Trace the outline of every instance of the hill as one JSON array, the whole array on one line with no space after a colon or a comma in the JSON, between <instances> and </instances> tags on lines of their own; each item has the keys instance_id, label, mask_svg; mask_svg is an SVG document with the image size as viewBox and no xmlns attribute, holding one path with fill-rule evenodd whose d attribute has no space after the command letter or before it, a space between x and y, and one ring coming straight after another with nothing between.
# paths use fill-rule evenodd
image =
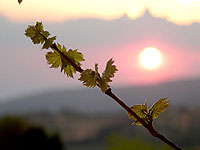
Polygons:
<instances>
[{"instance_id":1,"label":"hill","mask_svg":"<svg viewBox=\"0 0 200 150\"><path fill-rule=\"evenodd\" d=\"M57 113L61 111L73 112L78 113L106 113L110 112L114 113L122 110L116 103L107 96L101 93L100 89L87 89L83 87L82 89L72 90L73 91L67 90L61 90L45 92L46 93L40 93L10 100L9 101L0 103L0 115L9 114L23 113L40 112ZM180 81L165 83L159 85L142 87L113 88L113 92L121 98L126 104L131 105L139 103L143 103L146 98L150 105L158 99L164 97L169 97L171 105L180 105L178 106L191 105L198 106L200 103L199 99L200 95L199 88L200 90L200 80L195 80L191 81Z\"/></svg>"}]
</instances>

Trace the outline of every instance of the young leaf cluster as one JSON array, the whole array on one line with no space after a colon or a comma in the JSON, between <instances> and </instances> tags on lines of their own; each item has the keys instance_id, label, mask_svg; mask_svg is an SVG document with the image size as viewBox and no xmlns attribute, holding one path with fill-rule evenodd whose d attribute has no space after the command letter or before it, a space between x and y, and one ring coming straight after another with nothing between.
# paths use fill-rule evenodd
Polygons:
<instances>
[{"instance_id":1,"label":"young leaf cluster","mask_svg":"<svg viewBox=\"0 0 200 150\"><path fill-rule=\"evenodd\" d=\"M61 68L61 72L64 71L64 75L65 74L70 77L73 77L73 73L76 73L76 69L62 56L53 48L54 51L52 52L47 52L46 56L47 62L50 66L51 64L50 68L56 68L60 67ZM78 52L76 48L76 50L69 49L68 52L63 44L63 48L60 44L56 44L57 48L70 59L78 66L82 65L81 64L80 62L85 60L84 59L82 53Z\"/></svg>"},{"instance_id":2,"label":"young leaf cluster","mask_svg":"<svg viewBox=\"0 0 200 150\"><path fill-rule=\"evenodd\" d=\"M169 104L168 97L163 98L159 99L156 103L155 102L149 110L147 107L147 102L146 100L144 104L134 105L130 107L133 112L134 112L142 119L148 124L151 125L153 120L157 118L159 116L161 112L165 111ZM129 113L128 114L129 118L133 119L134 120L135 120L134 124L138 125L142 125L134 116Z\"/></svg>"},{"instance_id":3,"label":"young leaf cluster","mask_svg":"<svg viewBox=\"0 0 200 150\"><path fill-rule=\"evenodd\" d=\"M118 71L115 65L113 65L114 62L112 58L107 62L106 67L104 71L101 76L98 71L98 64L95 64L95 70L89 69L87 69L81 73L81 77L78 79L84 83L82 84L88 87L94 88L95 86L99 86L101 88L102 92L105 92L109 87L108 83L113 81L110 79L113 78L115 73L117 72L115 71Z\"/></svg>"},{"instance_id":4,"label":"young leaf cluster","mask_svg":"<svg viewBox=\"0 0 200 150\"><path fill-rule=\"evenodd\" d=\"M56 36L54 36L50 38L49 39L50 33L48 31L44 31L42 22L37 22L35 26L31 26L29 25L27 29L25 31L25 35L30 38L31 38L32 42L35 44L43 44L42 49L48 49L53 43L55 39L56 41Z\"/></svg>"},{"instance_id":5,"label":"young leaf cluster","mask_svg":"<svg viewBox=\"0 0 200 150\"><path fill-rule=\"evenodd\" d=\"M69 49L68 51L65 47L66 46L62 46L59 44L54 44L54 40L56 40L56 36L50 37L49 38L50 34L49 32L44 30L42 22L36 22L36 24L35 26L31 26L29 25L27 29L25 31L25 35L31 39L34 44L43 44L42 49L48 49L50 48L54 51L50 51L46 53L46 59L48 64L51 65L50 68L56 68L60 67L61 68L61 72L64 71L64 75L65 74L69 77L73 77L73 74L76 73L76 70L69 61L65 60L67 59L62 56L64 55L70 59L75 65L80 66L81 66L81 61L85 61L84 60L82 53L78 52L76 48L76 50ZM51 46L53 45L53 44L57 47L55 47ZM63 55L60 54L62 53Z\"/></svg>"}]
</instances>

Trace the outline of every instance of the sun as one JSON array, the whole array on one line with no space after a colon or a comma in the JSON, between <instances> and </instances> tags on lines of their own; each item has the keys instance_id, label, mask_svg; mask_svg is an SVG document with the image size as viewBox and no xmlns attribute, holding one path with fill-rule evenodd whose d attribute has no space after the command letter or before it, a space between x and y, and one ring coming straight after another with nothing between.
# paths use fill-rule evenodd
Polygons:
<instances>
[{"instance_id":1,"label":"sun","mask_svg":"<svg viewBox=\"0 0 200 150\"><path fill-rule=\"evenodd\" d=\"M144 68L149 70L153 70L157 68L161 65L163 59L162 56L161 52L156 48L152 47L148 47L144 49L140 52L139 57L139 61L140 63Z\"/></svg>"}]
</instances>

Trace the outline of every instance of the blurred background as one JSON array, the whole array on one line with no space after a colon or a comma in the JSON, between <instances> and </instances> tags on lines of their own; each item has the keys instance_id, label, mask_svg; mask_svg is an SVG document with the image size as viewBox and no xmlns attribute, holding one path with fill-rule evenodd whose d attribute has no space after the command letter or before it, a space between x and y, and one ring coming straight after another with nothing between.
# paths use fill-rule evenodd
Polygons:
<instances>
[{"instance_id":1,"label":"blurred background","mask_svg":"<svg viewBox=\"0 0 200 150\"><path fill-rule=\"evenodd\" d=\"M119 150L123 149L160 150L169 150L170 148L158 140L154 138L142 127L131 125L133 121L128 118L125 111L97 88L91 89L82 86L78 75L73 79L68 78L58 69L49 68L45 59L45 50L41 50L41 45L34 45L24 34L25 29L37 21L42 21L45 29L57 37L57 42L64 44L67 48L76 49L82 52L86 61L82 63L82 68L94 68L95 63L99 64L100 73L104 70L107 61L112 57L115 61L118 71L111 85L114 93L128 105L141 104L147 99L149 107L156 101L163 97L169 97L170 106L155 122L156 129L186 150L200 150L200 91L200 46L199 42L200 36L200 0L143 0L139 1L133 0L111 0L107 1L103 0L75 0L71 1L57 0L23 0L20 6L16 0L0 0L0 7L0 108L0 147L7 149L45 149L50 148L59 150ZM150 69L144 65L140 57L142 50L152 47L158 50L161 58L156 67Z\"/></svg>"}]
</instances>

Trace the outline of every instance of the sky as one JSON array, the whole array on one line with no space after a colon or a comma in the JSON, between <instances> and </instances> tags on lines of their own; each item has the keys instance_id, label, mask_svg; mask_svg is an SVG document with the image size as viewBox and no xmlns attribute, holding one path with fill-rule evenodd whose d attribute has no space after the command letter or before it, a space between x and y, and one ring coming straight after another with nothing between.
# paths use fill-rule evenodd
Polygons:
<instances>
[{"instance_id":1,"label":"sky","mask_svg":"<svg viewBox=\"0 0 200 150\"><path fill-rule=\"evenodd\" d=\"M4 16L9 19L17 22L22 21L26 22L28 19L29 21L36 20L45 20L53 22L60 22L68 20L66 19L83 18L98 18L110 20L111 19L116 19L125 14L127 14L131 19L135 19L143 15L146 10L149 10L154 17L158 17L167 19L169 21L173 22L177 24L184 25L192 24L194 22L199 22L200 20L199 13L200 15L200 0L139 0L141 1L135 0L108 0L110 1L104 0L72 0L74 1L66 0L56 0L58 1L52 0L24 0L20 7L16 4L17 2L13 0L1 0L0 5L0 13Z\"/></svg>"},{"instance_id":2,"label":"sky","mask_svg":"<svg viewBox=\"0 0 200 150\"><path fill-rule=\"evenodd\" d=\"M0 65L0 101L34 93L57 89L78 88L82 86L77 76L73 79L67 78L60 70L50 69L45 60L45 50L41 51L41 46L32 44L30 40L24 36L24 31L28 25L33 24L37 21L42 21L46 29L53 35L57 35L57 42L66 45L67 48L77 49L83 53L86 60L83 64L83 68L94 68L94 64L98 62L101 73L103 71L106 63L111 58L113 58L118 69L116 76L113 80L112 86L142 86L158 84L178 80L187 80L200 79L200 71L199 67L200 63L200 46L199 42L200 36L200 0L142 0L138 1L134 0L120 0L116 1L112 0L107 1L103 0L75 0L71 1L65 0L42 0L23 0L20 6L16 0L0 0L0 42L1 46L0 50L1 54ZM147 47L155 47L161 51L163 58L162 64L156 70L147 70L139 64L138 57L140 52Z\"/></svg>"}]
</instances>

